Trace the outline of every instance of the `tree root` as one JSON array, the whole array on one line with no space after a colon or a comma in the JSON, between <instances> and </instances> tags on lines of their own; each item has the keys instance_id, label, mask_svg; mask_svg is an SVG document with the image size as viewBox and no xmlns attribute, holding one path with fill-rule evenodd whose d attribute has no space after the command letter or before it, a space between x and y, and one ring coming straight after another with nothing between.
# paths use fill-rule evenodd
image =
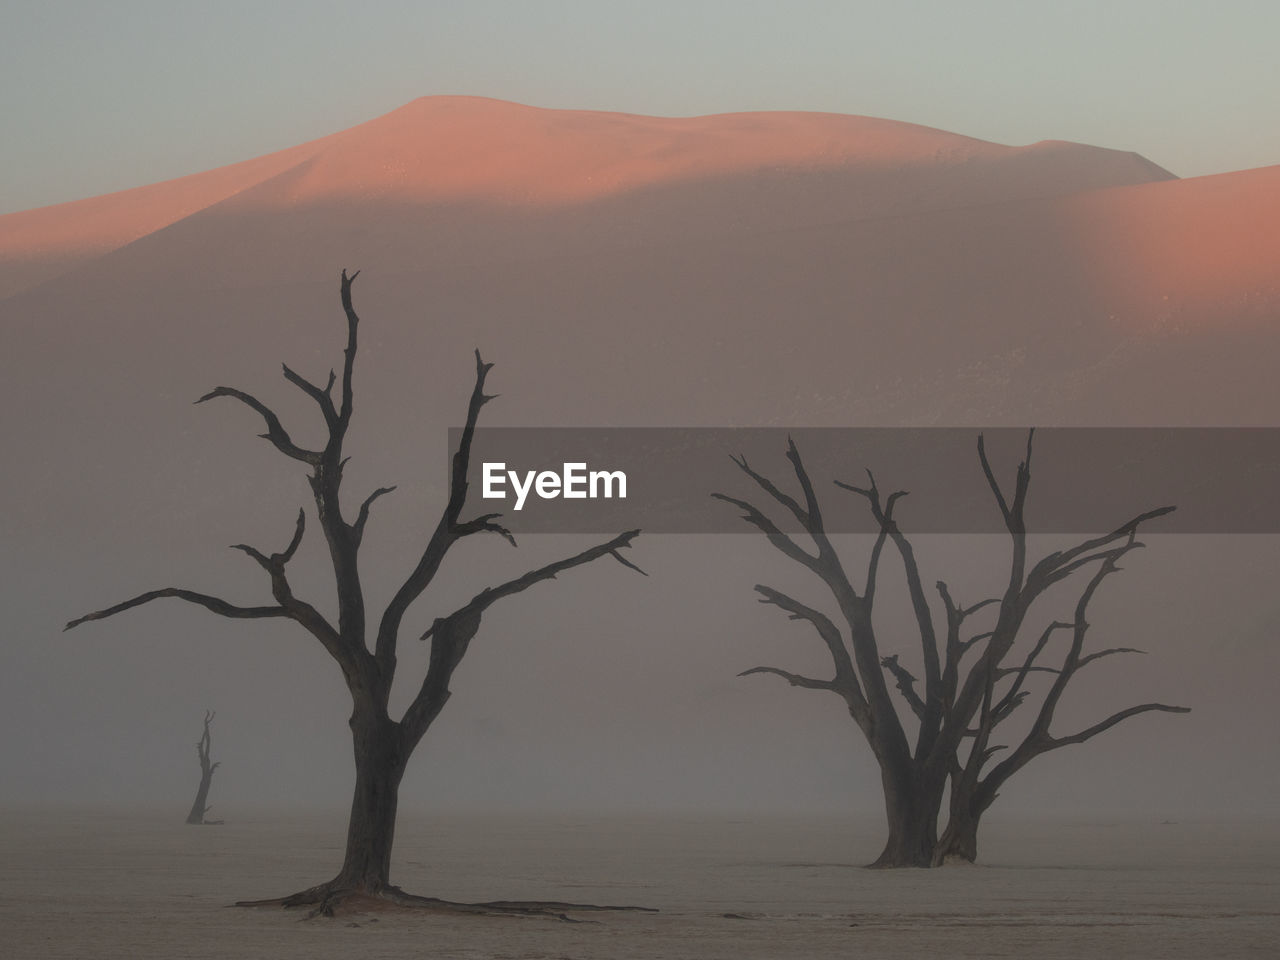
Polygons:
<instances>
[{"instance_id":1,"label":"tree root","mask_svg":"<svg viewBox=\"0 0 1280 960\"><path fill-rule=\"evenodd\" d=\"M353 914L399 910L443 914L463 914L501 916L545 917L571 923L589 922L570 917L569 912L597 912L614 911L659 912L652 908L626 905L622 906L586 904L557 901L494 901L478 903L466 903L408 894L396 886L386 885L372 890L337 885L331 882L315 886L286 897L235 902L237 907L276 907L285 909L311 907L305 918L346 916Z\"/></svg>"}]
</instances>

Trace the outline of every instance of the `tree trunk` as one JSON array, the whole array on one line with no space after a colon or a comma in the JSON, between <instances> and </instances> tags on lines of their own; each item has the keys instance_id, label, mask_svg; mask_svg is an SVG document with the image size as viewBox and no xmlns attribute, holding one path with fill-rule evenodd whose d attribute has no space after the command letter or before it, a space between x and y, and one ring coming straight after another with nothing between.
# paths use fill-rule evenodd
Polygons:
<instances>
[{"instance_id":1,"label":"tree trunk","mask_svg":"<svg viewBox=\"0 0 1280 960\"><path fill-rule=\"evenodd\" d=\"M933 865L940 866L950 862L961 861L971 863L976 862L977 852L977 836L981 813L974 813L969 804L962 804L960 809L953 809L945 829L937 845L933 859Z\"/></svg>"},{"instance_id":2,"label":"tree trunk","mask_svg":"<svg viewBox=\"0 0 1280 960\"><path fill-rule=\"evenodd\" d=\"M204 823L204 815L208 809L207 801L212 779L212 770L207 768L202 771L200 783L192 806L185 822L189 825L199 825Z\"/></svg>"},{"instance_id":3,"label":"tree trunk","mask_svg":"<svg viewBox=\"0 0 1280 960\"><path fill-rule=\"evenodd\" d=\"M332 890L353 890L375 894L389 886L390 867L396 820L399 787L406 767L407 756L402 747L398 725L385 716L361 717L358 710L352 721L356 780L349 822L344 863L338 875L329 885Z\"/></svg>"},{"instance_id":4,"label":"tree trunk","mask_svg":"<svg viewBox=\"0 0 1280 960\"><path fill-rule=\"evenodd\" d=\"M981 818L995 799L995 793L984 784L957 784L953 780L948 822L936 847L933 859L933 866L960 861L972 863L977 860L977 836Z\"/></svg>"},{"instance_id":5,"label":"tree trunk","mask_svg":"<svg viewBox=\"0 0 1280 960\"><path fill-rule=\"evenodd\" d=\"M932 866L934 850L937 844L937 818L941 800L941 792L921 783L908 769L895 771L887 765L881 767L889 832L885 847L880 855L870 866L874 868L917 867Z\"/></svg>"},{"instance_id":6,"label":"tree trunk","mask_svg":"<svg viewBox=\"0 0 1280 960\"><path fill-rule=\"evenodd\" d=\"M207 801L213 774L219 763L211 761L210 751L211 747L210 725L215 714L211 711L207 711L205 716L202 737L197 743L197 753L202 775L194 801L185 822L189 825L201 825L205 823L204 816L209 808Z\"/></svg>"}]
</instances>

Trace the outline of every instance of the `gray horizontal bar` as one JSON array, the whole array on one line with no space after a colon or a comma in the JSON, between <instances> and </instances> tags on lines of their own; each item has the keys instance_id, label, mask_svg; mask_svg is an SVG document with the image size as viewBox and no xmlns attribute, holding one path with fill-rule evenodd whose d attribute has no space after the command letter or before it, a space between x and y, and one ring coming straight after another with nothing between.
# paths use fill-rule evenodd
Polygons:
<instances>
[{"instance_id":1,"label":"gray horizontal bar","mask_svg":"<svg viewBox=\"0 0 1280 960\"><path fill-rule=\"evenodd\" d=\"M864 498L835 486L837 480L865 488L870 470L883 494L907 490L894 515L907 533L1003 533L1003 519L980 465L976 444L982 434L995 476L1011 497L1018 465L1026 454L1028 430L1010 428L497 428L477 429L471 457L467 516L498 511L514 533L604 533L637 527L649 533L736 533L752 531L738 508L710 496L717 492L756 504L786 532L800 532L797 520L733 462L737 456L792 497L803 499L797 476L785 454L792 439L815 488L828 533L873 533L878 529ZM1280 533L1280 428L1046 428L1035 431L1026 515L1028 533L1106 533L1146 510L1174 504L1178 509L1146 526L1149 533ZM600 475L592 498L591 473L625 473L625 499L615 476L608 492ZM489 465L489 492L504 496L484 498L485 464ZM455 450L462 430L450 430L450 451ZM526 490L519 510L517 488Z\"/></svg>"}]
</instances>

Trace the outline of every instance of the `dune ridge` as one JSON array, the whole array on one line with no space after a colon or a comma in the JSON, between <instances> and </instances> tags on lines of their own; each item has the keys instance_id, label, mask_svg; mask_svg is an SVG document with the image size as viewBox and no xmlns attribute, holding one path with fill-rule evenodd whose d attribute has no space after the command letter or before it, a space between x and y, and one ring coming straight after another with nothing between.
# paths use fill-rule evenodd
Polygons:
<instances>
[{"instance_id":1,"label":"dune ridge","mask_svg":"<svg viewBox=\"0 0 1280 960\"><path fill-rule=\"evenodd\" d=\"M1060 194L1079 190L1172 178L1171 174L1135 154L1055 141L1013 148L907 123L864 117L802 112L769 112L669 118L574 110L550 110L476 97L423 97L364 124L285 150L173 180L0 217L0 296L31 287L194 215L240 198L239 209L283 210L345 202L407 203L431 208L480 203L518 210L553 210L666 187L763 176L810 182L834 215L865 216L912 212L948 205Z\"/></svg>"}]
</instances>

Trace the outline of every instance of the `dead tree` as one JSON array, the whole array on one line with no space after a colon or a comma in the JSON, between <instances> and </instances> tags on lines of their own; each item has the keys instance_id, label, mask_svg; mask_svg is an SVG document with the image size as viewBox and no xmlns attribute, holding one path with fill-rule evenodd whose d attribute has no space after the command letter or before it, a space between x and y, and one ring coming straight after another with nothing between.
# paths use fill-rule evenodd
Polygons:
<instances>
[{"instance_id":1,"label":"dead tree","mask_svg":"<svg viewBox=\"0 0 1280 960\"><path fill-rule=\"evenodd\" d=\"M66 628L111 616L158 599L176 598L232 619L278 618L295 621L336 662L350 694L353 709L350 717L356 777L343 863L334 878L281 900L245 904L314 905L325 914L349 895L370 896L407 903L440 904L436 901L411 897L389 883L399 786L411 755L450 697L450 680L480 627L483 614L498 601L579 566L608 556L643 574L619 553L640 533L636 529L482 591L455 612L437 619L421 638L430 641L429 665L409 706L398 719L390 715L388 705L397 666L397 651L408 610L433 581L451 547L476 534L496 534L515 546L515 539L495 512L464 519L472 440L481 408L494 397L483 392L490 367L475 351L475 379L458 448L453 454L449 498L419 558L377 618L368 616L359 564L360 550L373 503L396 488L380 487L365 497L350 520L339 495L346 460L342 448L353 413L353 375L359 323L350 290L357 275L342 273L340 293L348 334L340 378L331 370L323 387L284 366L282 376L315 402L327 428L327 443L318 450L297 445L276 414L257 398L236 388L219 386L195 402L229 397L253 409L266 424L265 437L280 453L309 467L308 480L336 582L336 624L293 591L286 570L303 540L307 512L300 508L291 540L281 552L268 553L246 544L235 545L266 572L274 603L248 607L193 590L171 587L153 590L71 621ZM528 905L511 907L527 913Z\"/></svg>"},{"instance_id":2,"label":"dead tree","mask_svg":"<svg viewBox=\"0 0 1280 960\"><path fill-rule=\"evenodd\" d=\"M207 801L213 775L220 762L211 762L210 753L211 738L210 733L210 724L215 715L213 711L206 711L202 735L196 746L198 759L201 770L201 777L195 799L185 822L190 825L201 825L206 823L205 815L210 808Z\"/></svg>"},{"instance_id":3,"label":"dead tree","mask_svg":"<svg viewBox=\"0 0 1280 960\"><path fill-rule=\"evenodd\" d=\"M751 501L714 493L714 497L734 505L785 556L811 571L831 595L841 621L768 585L756 585L762 603L774 605L813 628L828 648L835 672L830 679L809 678L772 666L753 667L740 675L766 673L780 676L795 686L832 692L841 698L872 751L880 770L889 835L874 867L931 866L949 856L976 855L977 822L1002 783L1035 756L1060 746L1081 742L1132 716L1151 711L1186 712L1184 708L1151 702L1132 707L1076 734L1054 739L1047 730L1063 690L1080 666L1121 649L1084 654L1085 611L1100 581L1114 570L1119 557L1141 545L1135 539L1139 525L1173 511L1169 506L1137 515L1110 533L1049 554L1028 568L1025 510L1033 437L1029 432L1025 460L1019 465L1012 497L1007 498L993 472L980 436L978 458L1012 541L1008 579L1002 594L964 607L955 603L944 580L935 584L945 615L945 630L939 633L912 545L899 528L893 513L906 491L883 496L870 472L865 488L835 480L837 486L865 499L878 529L861 585L855 586L827 534L816 492L793 441L786 451L802 495L797 500L740 458L734 462L774 503L790 513L814 548L807 549ZM1053 586L1094 567L1097 571L1079 597L1072 646L1025 742L982 779L981 772L998 747L990 743L991 730L1026 698L1025 681L1049 639L1044 635L1018 670L1008 666L1033 604ZM884 653L872 621L880 566L887 544L901 557L924 674L923 683L902 664L898 653ZM954 817L940 845L938 818L950 779ZM984 609L996 613L991 629L969 632L965 622Z\"/></svg>"},{"instance_id":4,"label":"dead tree","mask_svg":"<svg viewBox=\"0 0 1280 960\"><path fill-rule=\"evenodd\" d=\"M955 859L973 862L977 856L979 823L1008 779L1038 756L1066 746L1083 743L1134 716L1153 711L1187 713L1189 708L1148 702L1124 708L1075 733L1056 736L1049 729L1067 686L1083 667L1109 656L1144 653L1134 647L1114 647L1085 652L1089 605L1105 579L1120 570L1119 559L1144 545L1136 539L1137 521L1109 537L1088 541L1067 552L1075 556L1050 555L1040 565L1053 559L1066 574L1094 568L1078 598L1071 619L1048 624L1016 665L1008 666L989 662L979 681L983 692L975 724L965 734L973 741L955 757L950 778L949 819L933 855L934 866ZM992 742L994 732L1032 695L1026 684L1032 674L1048 674L1053 678L1035 710L1028 729L1018 744L983 775L990 762L1011 746ZM1015 545L1025 551L1025 525L1022 520L1022 503L1015 498L1014 508L1004 518ZM1054 636L1065 631L1070 638L1055 667L1043 663ZM949 617L960 615L951 602L944 583L938 585ZM988 469L989 483L998 491Z\"/></svg>"}]
</instances>

